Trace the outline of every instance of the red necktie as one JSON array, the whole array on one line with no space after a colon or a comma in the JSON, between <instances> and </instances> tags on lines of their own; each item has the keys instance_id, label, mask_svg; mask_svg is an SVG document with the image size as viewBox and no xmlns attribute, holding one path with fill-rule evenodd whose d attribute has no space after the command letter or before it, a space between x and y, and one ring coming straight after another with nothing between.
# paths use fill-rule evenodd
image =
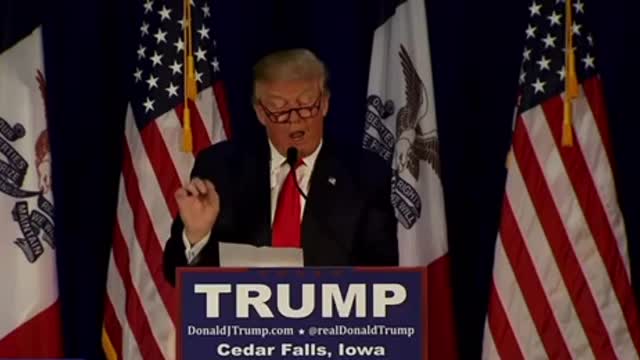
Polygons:
<instances>
[{"instance_id":1,"label":"red necktie","mask_svg":"<svg viewBox=\"0 0 640 360\"><path fill-rule=\"evenodd\" d=\"M300 196L296 184L296 174L295 170L289 171L278 196L278 200L273 223L272 243L273 247L301 247L301 224L300 226L301 212ZM303 163L301 159L296 165L296 169Z\"/></svg>"}]
</instances>

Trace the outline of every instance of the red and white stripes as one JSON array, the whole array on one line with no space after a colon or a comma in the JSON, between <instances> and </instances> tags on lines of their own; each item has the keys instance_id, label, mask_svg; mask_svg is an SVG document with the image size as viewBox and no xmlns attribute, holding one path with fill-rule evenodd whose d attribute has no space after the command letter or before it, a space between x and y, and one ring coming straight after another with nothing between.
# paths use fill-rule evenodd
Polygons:
<instances>
[{"instance_id":1,"label":"red and white stripes","mask_svg":"<svg viewBox=\"0 0 640 360\"><path fill-rule=\"evenodd\" d=\"M556 96L520 115L515 128L500 229L495 254L493 282L484 345L484 358L527 358L636 359L640 348L639 320L630 281L626 237L623 219L617 202L613 178L611 150L599 79L593 78L584 82L581 96L574 104L574 143L572 147L561 147L563 99Z\"/></svg>"},{"instance_id":2,"label":"red and white stripes","mask_svg":"<svg viewBox=\"0 0 640 360\"><path fill-rule=\"evenodd\" d=\"M131 108L128 112L125 126L126 136L114 239L108 274L103 341L108 359L175 359L175 333L177 324L176 291L164 278L162 264L163 250L170 233L171 224L178 211L173 192L187 180L194 161L194 154L181 152L182 130L181 118L183 110L180 106L160 117L140 130L135 122ZM225 99L222 87L216 86L204 90L199 94L192 110L192 124L195 153L224 138L229 127L226 106L219 107L217 98Z\"/></svg>"}]
</instances>

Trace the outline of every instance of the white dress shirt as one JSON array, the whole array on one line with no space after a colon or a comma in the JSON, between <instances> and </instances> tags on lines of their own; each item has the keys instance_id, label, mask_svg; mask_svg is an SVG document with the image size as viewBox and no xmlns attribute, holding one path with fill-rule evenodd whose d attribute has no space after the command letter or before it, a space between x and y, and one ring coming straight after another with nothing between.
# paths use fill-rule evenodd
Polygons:
<instances>
[{"instance_id":1,"label":"white dress shirt","mask_svg":"<svg viewBox=\"0 0 640 360\"><path fill-rule=\"evenodd\" d=\"M271 224L273 222L277 205L279 193L290 170L290 166L286 163L286 157L279 153L269 139L270 153L271 153L270 170L271 208ZM303 163L296 170L296 176L298 184L301 190L307 195L309 190L310 180L318 155L322 146L322 141L314 152L308 156L303 158ZM194 245L191 245L186 235L186 231L183 231L183 240L185 247L185 254L189 264L197 256L209 240L210 232ZM304 212L306 201L304 197L300 194L301 216L301 222Z\"/></svg>"}]
</instances>

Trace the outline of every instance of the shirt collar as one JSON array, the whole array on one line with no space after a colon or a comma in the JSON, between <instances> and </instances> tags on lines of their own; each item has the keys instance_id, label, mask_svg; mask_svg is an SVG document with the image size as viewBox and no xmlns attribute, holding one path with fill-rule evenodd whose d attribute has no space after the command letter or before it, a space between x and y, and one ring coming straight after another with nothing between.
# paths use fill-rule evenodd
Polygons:
<instances>
[{"instance_id":1,"label":"shirt collar","mask_svg":"<svg viewBox=\"0 0 640 360\"><path fill-rule=\"evenodd\" d=\"M279 153L269 138L269 143L271 155L271 170L272 172L277 170L281 167L283 163L286 163L286 157ZM307 156L303 158L304 163L309 169L313 169L315 162L322 147L323 142L322 139L320 143L314 152Z\"/></svg>"}]
</instances>

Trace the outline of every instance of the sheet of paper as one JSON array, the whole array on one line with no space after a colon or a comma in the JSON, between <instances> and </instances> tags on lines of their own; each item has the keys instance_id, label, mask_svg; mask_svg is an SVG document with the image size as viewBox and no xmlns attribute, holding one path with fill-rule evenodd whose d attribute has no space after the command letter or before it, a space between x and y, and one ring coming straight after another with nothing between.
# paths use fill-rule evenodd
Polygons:
<instances>
[{"instance_id":1,"label":"sheet of paper","mask_svg":"<svg viewBox=\"0 0 640 360\"><path fill-rule=\"evenodd\" d=\"M232 243L219 242L220 267L303 267L303 252L301 248L285 248L263 247L257 247L252 245Z\"/></svg>"}]
</instances>

